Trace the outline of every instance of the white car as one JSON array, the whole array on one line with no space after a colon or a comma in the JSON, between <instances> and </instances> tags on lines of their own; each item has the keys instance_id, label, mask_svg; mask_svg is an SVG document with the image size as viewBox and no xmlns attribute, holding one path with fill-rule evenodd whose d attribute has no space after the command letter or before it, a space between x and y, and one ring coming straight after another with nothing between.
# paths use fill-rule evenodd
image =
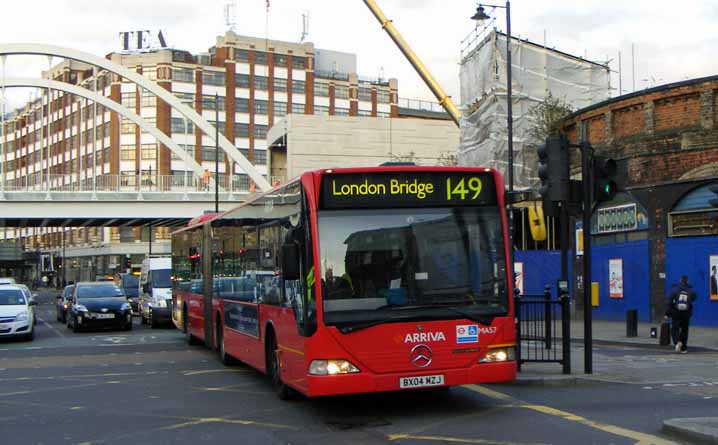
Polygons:
<instances>
[{"instance_id":1,"label":"white car","mask_svg":"<svg viewBox=\"0 0 718 445\"><path fill-rule=\"evenodd\" d=\"M15 285L2 285L0 288L0 338L9 337L21 337L27 340L32 340L34 337L34 331L35 319L33 306L37 303L29 297L21 286Z\"/></svg>"},{"instance_id":2,"label":"white car","mask_svg":"<svg viewBox=\"0 0 718 445\"><path fill-rule=\"evenodd\" d=\"M16 284L16 282L14 278L6 277L0 277L0 284Z\"/></svg>"}]
</instances>

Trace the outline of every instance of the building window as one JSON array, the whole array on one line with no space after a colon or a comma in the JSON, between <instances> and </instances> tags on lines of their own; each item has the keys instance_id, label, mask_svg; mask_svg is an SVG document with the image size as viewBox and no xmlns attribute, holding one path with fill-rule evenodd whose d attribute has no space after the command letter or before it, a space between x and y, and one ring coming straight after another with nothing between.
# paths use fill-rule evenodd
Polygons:
<instances>
[{"instance_id":1,"label":"building window","mask_svg":"<svg viewBox=\"0 0 718 445\"><path fill-rule=\"evenodd\" d=\"M127 93L122 93L121 98L121 104L126 107L132 110L134 110L136 106L136 93L134 92L125 92Z\"/></svg>"},{"instance_id":2,"label":"building window","mask_svg":"<svg viewBox=\"0 0 718 445\"><path fill-rule=\"evenodd\" d=\"M190 158L194 158L194 145L192 145L178 144L180 148L184 150L189 156ZM181 160L180 156L179 156L173 152L172 151L171 156L172 160Z\"/></svg>"},{"instance_id":3,"label":"building window","mask_svg":"<svg viewBox=\"0 0 718 445\"><path fill-rule=\"evenodd\" d=\"M267 77L261 76L255 76L254 81L254 83L255 89L260 90L265 90L265 92L268 88L268 82Z\"/></svg>"},{"instance_id":4,"label":"building window","mask_svg":"<svg viewBox=\"0 0 718 445\"><path fill-rule=\"evenodd\" d=\"M263 52L255 52L254 61L255 65L267 65L267 54Z\"/></svg>"},{"instance_id":5,"label":"building window","mask_svg":"<svg viewBox=\"0 0 718 445\"><path fill-rule=\"evenodd\" d=\"M371 101L371 88L363 87L359 87L358 96L360 101Z\"/></svg>"},{"instance_id":6,"label":"building window","mask_svg":"<svg viewBox=\"0 0 718 445\"><path fill-rule=\"evenodd\" d=\"M266 154L266 150L261 150L255 149L254 152L253 164L258 165L266 165L267 156ZM246 158L249 155L245 155Z\"/></svg>"},{"instance_id":7,"label":"building window","mask_svg":"<svg viewBox=\"0 0 718 445\"><path fill-rule=\"evenodd\" d=\"M314 114L317 115L329 115L329 107L317 105L315 105L314 108Z\"/></svg>"},{"instance_id":8,"label":"building window","mask_svg":"<svg viewBox=\"0 0 718 445\"><path fill-rule=\"evenodd\" d=\"M287 113L287 103L285 102L279 102L275 101L274 104L274 115L277 117L285 116Z\"/></svg>"},{"instance_id":9,"label":"building window","mask_svg":"<svg viewBox=\"0 0 718 445\"><path fill-rule=\"evenodd\" d=\"M254 110L255 114L268 114L268 102L265 100L261 100L255 99L254 104Z\"/></svg>"},{"instance_id":10,"label":"building window","mask_svg":"<svg viewBox=\"0 0 718 445\"><path fill-rule=\"evenodd\" d=\"M157 146L156 142L151 144L141 144L141 160L153 160L157 159Z\"/></svg>"},{"instance_id":11,"label":"building window","mask_svg":"<svg viewBox=\"0 0 718 445\"><path fill-rule=\"evenodd\" d=\"M186 122L187 126L185 131L185 119L181 118L174 118L174 116L171 120L171 132L173 133L184 134L186 130L186 132L191 135L194 131L194 126L192 122L188 120Z\"/></svg>"},{"instance_id":12,"label":"building window","mask_svg":"<svg viewBox=\"0 0 718 445\"><path fill-rule=\"evenodd\" d=\"M306 67L306 59L302 57L294 56L292 58L292 68L297 69L305 69Z\"/></svg>"},{"instance_id":13,"label":"building window","mask_svg":"<svg viewBox=\"0 0 718 445\"><path fill-rule=\"evenodd\" d=\"M173 94L182 102L186 104L190 103L190 104L194 102L195 96L193 93L177 92Z\"/></svg>"},{"instance_id":14,"label":"building window","mask_svg":"<svg viewBox=\"0 0 718 445\"><path fill-rule=\"evenodd\" d=\"M249 113L249 99L245 98L235 98L235 111L238 112L245 113Z\"/></svg>"},{"instance_id":15,"label":"building window","mask_svg":"<svg viewBox=\"0 0 718 445\"><path fill-rule=\"evenodd\" d=\"M305 111L305 104L297 103L292 103L291 110L292 113L301 114L303 114Z\"/></svg>"},{"instance_id":16,"label":"building window","mask_svg":"<svg viewBox=\"0 0 718 445\"><path fill-rule=\"evenodd\" d=\"M244 74L239 73L235 74L235 85L236 87L245 88L249 88L250 86L250 79L249 75L245 74Z\"/></svg>"},{"instance_id":17,"label":"building window","mask_svg":"<svg viewBox=\"0 0 718 445\"><path fill-rule=\"evenodd\" d=\"M156 117L144 117L144 119L150 127L151 126L156 126ZM147 134L147 133L144 129L142 133Z\"/></svg>"},{"instance_id":18,"label":"building window","mask_svg":"<svg viewBox=\"0 0 718 445\"><path fill-rule=\"evenodd\" d=\"M281 92L286 92L287 90L287 79L278 78L274 78L274 91Z\"/></svg>"},{"instance_id":19,"label":"building window","mask_svg":"<svg viewBox=\"0 0 718 445\"><path fill-rule=\"evenodd\" d=\"M390 117L390 113L386 112L377 112L377 117L382 118L388 118Z\"/></svg>"},{"instance_id":20,"label":"building window","mask_svg":"<svg viewBox=\"0 0 718 445\"><path fill-rule=\"evenodd\" d=\"M249 51L245 49L235 49L235 60L241 62L249 62Z\"/></svg>"},{"instance_id":21,"label":"building window","mask_svg":"<svg viewBox=\"0 0 718 445\"><path fill-rule=\"evenodd\" d=\"M348 116L349 114L349 109L345 108L335 108L335 115L340 116Z\"/></svg>"},{"instance_id":22,"label":"building window","mask_svg":"<svg viewBox=\"0 0 718 445\"><path fill-rule=\"evenodd\" d=\"M121 145L120 148L120 160L123 161L134 161L136 158L136 153L135 146L133 145Z\"/></svg>"},{"instance_id":23,"label":"building window","mask_svg":"<svg viewBox=\"0 0 718 445\"><path fill-rule=\"evenodd\" d=\"M194 70L189 68L175 68L172 72L172 79L179 82L187 82L191 83L194 82Z\"/></svg>"},{"instance_id":24,"label":"building window","mask_svg":"<svg viewBox=\"0 0 718 445\"><path fill-rule=\"evenodd\" d=\"M266 139L267 134L268 126L266 125L255 124L254 129L254 134L255 138L262 139Z\"/></svg>"},{"instance_id":25,"label":"building window","mask_svg":"<svg viewBox=\"0 0 718 445\"><path fill-rule=\"evenodd\" d=\"M219 111L225 111L225 96L203 95L203 110L216 110L219 105Z\"/></svg>"},{"instance_id":26,"label":"building window","mask_svg":"<svg viewBox=\"0 0 718 445\"><path fill-rule=\"evenodd\" d=\"M335 96L336 98L347 99L349 98L349 89L347 85L335 85Z\"/></svg>"},{"instance_id":27,"label":"building window","mask_svg":"<svg viewBox=\"0 0 718 445\"><path fill-rule=\"evenodd\" d=\"M315 87L315 96L319 96L328 97L329 95L328 89L328 85L327 83L319 82L315 82L314 89Z\"/></svg>"},{"instance_id":28,"label":"building window","mask_svg":"<svg viewBox=\"0 0 718 445\"><path fill-rule=\"evenodd\" d=\"M390 103L390 94L388 91L382 90L377 90L377 102L380 103Z\"/></svg>"},{"instance_id":29,"label":"building window","mask_svg":"<svg viewBox=\"0 0 718 445\"><path fill-rule=\"evenodd\" d=\"M235 123L235 137L239 137L248 138L249 136L249 124L243 123Z\"/></svg>"},{"instance_id":30,"label":"building window","mask_svg":"<svg viewBox=\"0 0 718 445\"><path fill-rule=\"evenodd\" d=\"M361 116L372 116L372 112L369 110L358 110L358 115Z\"/></svg>"},{"instance_id":31,"label":"building window","mask_svg":"<svg viewBox=\"0 0 718 445\"><path fill-rule=\"evenodd\" d=\"M201 157L202 161L216 161L215 156L217 152L216 147L212 147L202 146ZM224 162L224 152L220 149L218 161Z\"/></svg>"},{"instance_id":32,"label":"building window","mask_svg":"<svg viewBox=\"0 0 718 445\"><path fill-rule=\"evenodd\" d=\"M287 67L287 56L282 54L275 54L274 57L274 62L275 66L280 67Z\"/></svg>"},{"instance_id":33,"label":"building window","mask_svg":"<svg viewBox=\"0 0 718 445\"><path fill-rule=\"evenodd\" d=\"M225 86L225 76L224 72L210 71L203 71L202 76L203 85Z\"/></svg>"},{"instance_id":34,"label":"building window","mask_svg":"<svg viewBox=\"0 0 718 445\"><path fill-rule=\"evenodd\" d=\"M296 94L304 94L305 92L305 82L300 80L292 80L292 92Z\"/></svg>"},{"instance_id":35,"label":"building window","mask_svg":"<svg viewBox=\"0 0 718 445\"><path fill-rule=\"evenodd\" d=\"M146 91L143 91L141 98L141 106L144 107L156 107L157 99L153 94Z\"/></svg>"}]
</instances>

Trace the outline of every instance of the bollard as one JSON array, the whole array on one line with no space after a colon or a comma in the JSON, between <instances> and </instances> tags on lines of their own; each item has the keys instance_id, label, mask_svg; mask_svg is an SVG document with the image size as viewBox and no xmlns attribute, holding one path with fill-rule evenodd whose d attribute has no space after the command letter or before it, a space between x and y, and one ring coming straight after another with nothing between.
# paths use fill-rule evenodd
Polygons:
<instances>
[{"instance_id":1,"label":"bollard","mask_svg":"<svg viewBox=\"0 0 718 445\"><path fill-rule=\"evenodd\" d=\"M562 328L562 350L563 356L562 360L563 370L563 374L571 374L571 352L570 343L571 339L570 330L570 299L568 293L564 293L560 296L561 306Z\"/></svg>"},{"instance_id":2,"label":"bollard","mask_svg":"<svg viewBox=\"0 0 718 445\"><path fill-rule=\"evenodd\" d=\"M626 337L637 337L638 333L638 310L634 309L626 311Z\"/></svg>"}]
</instances>

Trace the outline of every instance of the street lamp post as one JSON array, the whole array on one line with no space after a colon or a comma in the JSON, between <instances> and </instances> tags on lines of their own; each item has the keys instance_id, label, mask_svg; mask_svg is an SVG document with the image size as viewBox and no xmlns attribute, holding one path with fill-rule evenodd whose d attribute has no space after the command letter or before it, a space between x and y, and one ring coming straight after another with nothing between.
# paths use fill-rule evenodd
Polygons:
<instances>
[{"instance_id":1,"label":"street lamp post","mask_svg":"<svg viewBox=\"0 0 718 445\"><path fill-rule=\"evenodd\" d=\"M219 213L219 97L217 93L215 93L215 128L216 132L215 137L215 201L215 213Z\"/></svg>"},{"instance_id":2,"label":"street lamp post","mask_svg":"<svg viewBox=\"0 0 718 445\"><path fill-rule=\"evenodd\" d=\"M470 19L480 22L491 19L485 12L484 7L501 8L506 9L506 34L507 38L506 47L506 56L507 106L507 133L508 153L507 157L508 167L508 204L507 208L508 212L510 259L510 264L511 276L513 277L514 256L513 233L514 226L512 209L513 205L514 180L513 145L513 125L512 102L512 79L511 40L510 1L506 0L505 6L482 4L478 4L476 12Z\"/></svg>"}]
</instances>

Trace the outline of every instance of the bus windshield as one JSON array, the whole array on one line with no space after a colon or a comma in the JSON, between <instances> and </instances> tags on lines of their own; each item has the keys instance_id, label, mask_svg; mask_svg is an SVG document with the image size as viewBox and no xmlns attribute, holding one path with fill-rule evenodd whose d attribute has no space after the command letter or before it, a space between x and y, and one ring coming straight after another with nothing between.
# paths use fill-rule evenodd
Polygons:
<instances>
[{"instance_id":1,"label":"bus windshield","mask_svg":"<svg viewBox=\"0 0 718 445\"><path fill-rule=\"evenodd\" d=\"M323 211L319 213L319 233L322 274L322 288L324 319L327 324L408 320L466 318L482 321L508 312L508 303L503 233L498 206L456 208Z\"/></svg>"}]
</instances>

